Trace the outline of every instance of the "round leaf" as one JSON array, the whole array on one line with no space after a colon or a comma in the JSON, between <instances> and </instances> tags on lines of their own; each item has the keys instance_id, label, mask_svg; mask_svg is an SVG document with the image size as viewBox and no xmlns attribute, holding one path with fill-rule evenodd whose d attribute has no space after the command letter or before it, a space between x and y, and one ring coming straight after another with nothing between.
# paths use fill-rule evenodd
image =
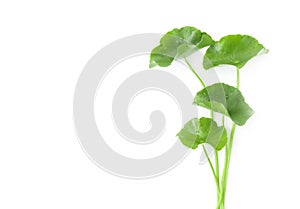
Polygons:
<instances>
[{"instance_id":1,"label":"round leaf","mask_svg":"<svg viewBox=\"0 0 300 209\"><path fill-rule=\"evenodd\" d=\"M207 50L205 54L203 62L203 66L206 70L216 66L226 64L235 66L238 68L242 68L250 59L263 52L266 53L268 50L254 38L250 36L246 35L229 35L222 38L218 41L212 44Z\"/></svg>"},{"instance_id":2,"label":"round leaf","mask_svg":"<svg viewBox=\"0 0 300 209\"><path fill-rule=\"evenodd\" d=\"M198 138L197 134L199 131L199 119L195 118L186 123L179 133L177 135L183 144L188 147L194 149L196 149L201 142L199 136Z\"/></svg>"},{"instance_id":3,"label":"round leaf","mask_svg":"<svg viewBox=\"0 0 300 209\"><path fill-rule=\"evenodd\" d=\"M210 36L204 32L203 32L193 27L188 26L178 29L176 28L168 32L162 37L160 41L160 45L154 48L150 55L150 68L157 66L166 67L170 65L173 61L175 59L183 58L188 56L198 50L204 47L208 46L214 42Z\"/></svg>"},{"instance_id":4,"label":"round leaf","mask_svg":"<svg viewBox=\"0 0 300 209\"><path fill-rule=\"evenodd\" d=\"M197 93L194 99L194 104L223 114L229 116L232 120L234 122L238 125L244 125L249 118L255 113L250 106L246 103L242 94L238 89L232 86L222 83L218 83L207 87Z\"/></svg>"},{"instance_id":5,"label":"round leaf","mask_svg":"<svg viewBox=\"0 0 300 209\"><path fill-rule=\"evenodd\" d=\"M199 119L195 118L187 122L181 130L177 135L183 144L188 147L194 149L196 149L200 143L201 144L205 143L209 144L215 149L219 151L220 150L226 145L227 141L227 132L224 126L219 127L215 121L210 118L205 118L203 117Z\"/></svg>"}]
</instances>

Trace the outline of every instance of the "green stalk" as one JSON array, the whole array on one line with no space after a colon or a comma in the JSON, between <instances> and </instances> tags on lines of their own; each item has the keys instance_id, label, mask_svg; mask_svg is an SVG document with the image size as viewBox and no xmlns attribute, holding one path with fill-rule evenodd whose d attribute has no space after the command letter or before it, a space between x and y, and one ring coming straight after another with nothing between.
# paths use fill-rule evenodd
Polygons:
<instances>
[{"instance_id":1,"label":"green stalk","mask_svg":"<svg viewBox=\"0 0 300 209\"><path fill-rule=\"evenodd\" d=\"M220 189L219 184L219 178L217 176L211 161L206 149L204 145L202 144L203 149L206 157L208 161L214 177L217 188L217 189L218 194L220 190L219 187Z\"/></svg>"},{"instance_id":2,"label":"green stalk","mask_svg":"<svg viewBox=\"0 0 300 209\"><path fill-rule=\"evenodd\" d=\"M221 200L220 198L218 204L217 209L218 209L221 207L225 208L225 201L227 186L228 175L230 162L232 150L233 143L236 126L236 125L234 122L231 129L230 139L228 144L226 145L225 150L225 162L224 166L222 179L221 186ZM239 89L240 85L240 72L238 67L236 70L236 88Z\"/></svg>"},{"instance_id":3,"label":"green stalk","mask_svg":"<svg viewBox=\"0 0 300 209\"><path fill-rule=\"evenodd\" d=\"M217 195L217 199L219 202L221 191L220 187L220 183L219 176L220 176L219 171L219 160L218 153L215 149L214 153L215 159L215 166L216 172L215 170L216 179L217 189L218 187Z\"/></svg>"},{"instance_id":4,"label":"green stalk","mask_svg":"<svg viewBox=\"0 0 300 209\"><path fill-rule=\"evenodd\" d=\"M189 68L197 78L205 89L206 86L204 82L201 78L196 72L186 58L184 58L184 59L186 63Z\"/></svg>"},{"instance_id":5,"label":"green stalk","mask_svg":"<svg viewBox=\"0 0 300 209\"><path fill-rule=\"evenodd\" d=\"M225 161L224 170L222 178L222 196L221 203L223 206L224 208L225 204L225 201L227 185L228 175L230 162L232 149L234 137L236 126L236 125L237 124L233 123L230 136L230 140L228 145L226 145L226 156Z\"/></svg>"},{"instance_id":6,"label":"green stalk","mask_svg":"<svg viewBox=\"0 0 300 209\"><path fill-rule=\"evenodd\" d=\"M236 68L237 73L236 78L236 88L239 89L240 87L240 69L238 68Z\"/></svg>"},{"instance_id":7,"label":"green stalk","mask_svg":"<svg viewBox=\"0 0 300 209\"><path fill-rule=\"evenodd\" d=\"M222 198L221 193L220 181L219 166L219 160L218 153L215 149L214 151L215 157L215 170L214 168L211 161L206 149L204 145L202 145L205 155L208 161L212 172L214 177L217 189L217 199L218 201ZM192 72L197 78L200 82L204 89L206 86L204 82L201 78L196 72L186 58L184 58L185 61L187 65ZM214 114L213 110L210 110L210 114L212 119L213 119Z\"/></svg>"}]
</instances>

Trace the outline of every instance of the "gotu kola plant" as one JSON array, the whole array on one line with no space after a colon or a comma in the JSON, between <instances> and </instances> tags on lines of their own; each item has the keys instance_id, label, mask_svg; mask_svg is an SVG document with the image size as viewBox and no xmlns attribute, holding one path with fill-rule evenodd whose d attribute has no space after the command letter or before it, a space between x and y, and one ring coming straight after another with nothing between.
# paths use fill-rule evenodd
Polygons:
<instances>
[{"instance_id":1,"label":"gotu kola plant","mask_svg":"<svg viewBox=\"0 0 300 209\"><path fill-rule=\"evenodd\" d=\"M174 60L183 59L188 67L200 82L203 88L196 94L193 104L210 110L210 117L194 118L187 122L177 135L181 142L189 148L195 149L201 146L209 163L216 184L217 192L217 209L224 209L229 166L236 127L244 125L254 112L251 107L247 104L240 90L240 70L248 61L257 55L262 53L266 53L268 50L254 38L248 35L228 35L223 37L218 41L214 41L212 37L206 33L201 31L196 28L187 26L179 29L174 29L168 32L162 37L158 46L153 49L150 55L150 68L157 66L164 67L168 67ZM207 87L203 80L196 72L189 62L187 57L193 53L205 47L207 47L203 60L203 68L207 70L220 65L231 65L236 67L236 87L223 83L216 83ZM219 152L225 148L225 154L223 172L220 172L219 159ZM204 144L209 144L214 150L214 157L215 159L214 166L210 157ZM213 117L215 112L222 114L223 119L221 125L217 124ZM224 124L224 117L230 118L232 122L232 127L228 131Z\"/></svg>"}]
</instances>

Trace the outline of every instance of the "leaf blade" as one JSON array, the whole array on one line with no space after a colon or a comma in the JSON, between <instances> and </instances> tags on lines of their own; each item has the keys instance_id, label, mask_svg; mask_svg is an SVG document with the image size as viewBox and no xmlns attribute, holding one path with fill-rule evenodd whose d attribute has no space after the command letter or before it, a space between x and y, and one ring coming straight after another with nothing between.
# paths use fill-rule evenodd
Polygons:
<instances>
[{"instance_id":1,"label":"leaf blade","mask_svg":"<svg viewBox=\"0 0 300 209\"><path fill-rule=\"evenodd\" d=\"M174 59L178 59L186 57L190 55L200 49L204 47L208 46L214 42L212 38L206 32L202 32L198 29L190 26L186 26L179 29L176 28L168 32L162 37L160 41L160 45L159 45L153 49L150 55L150 62L149 67L152 68L156 66L165 67L169 66L173 61Z\"/></svg>"},{"instance_id":2,"label":"leaf blade","mask_svg":"<svg viewBox=\"0 0 300 209\"><path fill-rule=\"evenodd\" d=\"M242 94L237 88L228 85L223 83L217 83L212 85L205 88L197 93L194 99L194 104L223 114L231 118L233 122L240 126L244 125L246 122L254 113L253 109L246 103Z\"/></svg>"},{"instance_id":3,"label":"leaf blade","mask_svg":"<svg viewBox=\"0 0 300 209\"><path fill-rule=\"evenodd\" d=\"M197 133L199 130L199 119L195 118L187 122L177 135L183 144L189 148L196 149L200 143L198 136L197 138Z\"/></svg>"},{"instance_id":4,"label":"leaf blade","mask_svg":"<svg viewBox=\"0 0 300 209\"><path fill-rule=\"evenodd\" d=\"M212 44L207 50L204 56L203 63L203 67L207 70L214 67L221 65L231 65L235 66L240 69L251 59L256 56L262 52L266 53L269 51L254 38L248 35L243 35L237 34L235 35L230 35L222 37L220 40Z\"/></svg>"},{"instance_id":5,"label":"leaf blade","mask_svg":"<svg viewBox=\"0 0 300 209\"><path fill-rule=\"evenodd\" d=\"M203 117L199 119L195 118L187 122L181 130L177 135L183 144L189 148L194 149L196 149L200 143L201 144L206 143L211 145L212 147L218 151L222 149L226 144L228 139L227 134L226 128L223 126L218 126L216 122L210 118L207 118Z\"/></svg>"}]
</instances>

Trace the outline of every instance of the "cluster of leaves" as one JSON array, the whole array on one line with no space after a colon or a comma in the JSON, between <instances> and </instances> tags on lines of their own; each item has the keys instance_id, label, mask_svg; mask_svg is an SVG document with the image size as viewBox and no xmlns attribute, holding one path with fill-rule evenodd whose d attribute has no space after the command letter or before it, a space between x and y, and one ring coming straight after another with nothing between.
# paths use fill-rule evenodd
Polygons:
<instances>
[{"instance_id":1,"label":"cluster of leaves","mask_svg":"<svg viewBox=\"0 0 300 209\"><path fill-rule=\"evenodd\" d=\"M185 58L200 49L207 47L203 60L203 68L207 70L220 65L233 65L239 70L251 59L260 53L268 51L253 37L246 35L230 35L222 37L219 41L214 41L210 35L196 28L187 26L167 32L161 39L159 45L152 50L150 57L150 69L156 66L167 67L175 60ZM246 102L242 94L238 88L222 83L216 83L203 89L197 93L194 99L194 104L222 114L230 118L237 125L244 125L248 119L252 116L254 112ZM219 151L226 145L228 140L226 128L223 126L218 126L216 122L211 118L196 118L192 119L186 123L182 129L177 135L183 144L189 148L196 149L199 144L207 143L212 146L215 150Z\"/></svg>"}]
</instances>

